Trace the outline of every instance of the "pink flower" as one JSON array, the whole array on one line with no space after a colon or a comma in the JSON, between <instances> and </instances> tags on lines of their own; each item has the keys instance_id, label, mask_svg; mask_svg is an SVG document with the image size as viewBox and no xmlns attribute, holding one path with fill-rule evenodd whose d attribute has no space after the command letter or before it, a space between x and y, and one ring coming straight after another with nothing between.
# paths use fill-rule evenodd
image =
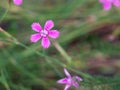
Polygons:
<instances>
[{"instance_id":1,"label":"pink flower","mask_svg":"<svg viewBox=\"0 0 120 90\"><path fill-rule=\"evenodd\" d=\"M13 0L13 3L18 6L20 6L22 4L22 0Z\"/></svg>"},{"instance_id":2,"label":"pink flower","mask_svg":"<svg viewBox=\"0 0 120 90\"><path fill-rule=\"evenodd\" d=\"M51 20L47 20L43 29L40 24L38 22L34 22L31 26L33 30L37 32L36 34L32 34L30 38L31 42L35 42L34 43L41 39L42 39L41 46L42 44L43 48L48 48L50 46L50 42L48 37L55 39L59 37L59 31L55 30L51 30L54 26L54 22Z\"/></svg>"},{"instance_id":3,"label":"pink flower","mask_svg":"<svg viewBox=\"0 0 120 90\"><path fill-rule=\"evenodd\" d=\"M120 1L118 0L99 0L99 2L103 4L104 11L105 10L109 10L111 8L112 4L116 6L117 7L119 7L120 5Z\"/></svg>"},{"instance_id":4,"label":"pink flower","mask_svg":"<svg viewBox=\"0 0 120 90\"><path fill-rule=\"evenodd\" d=\"M69 90L67 89L71 86L73 86L77 88L79 87L79 85L77 81L82 81L82 79L80 77L76 76L71 77L71 76L67 70L66 69L65 67L64 70L64 71L67 77L64 78L57 81L57 83L64 84L66 84L65 88L63 89L65 90Z\"/></svg>"}]
</instances>

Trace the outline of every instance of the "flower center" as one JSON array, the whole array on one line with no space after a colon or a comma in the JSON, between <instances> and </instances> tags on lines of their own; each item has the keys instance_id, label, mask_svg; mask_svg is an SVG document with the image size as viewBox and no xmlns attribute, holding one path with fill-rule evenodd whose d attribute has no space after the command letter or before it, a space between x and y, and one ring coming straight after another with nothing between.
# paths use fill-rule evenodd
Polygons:
<instances>
[{"instance_id":1,"label":"flower center","mask_svg":"<svg viewBox=\"0 0 120 90\"><path fill-rule=\"evenodd\" d=\"M43 30L40 32L41 36L46 37L48 35L48 31L47 30Z\"/></svg>"},{"instance_id":2,"label":"flower center","mask_svg":"<svg viewBox=\"0 0 120 90\"><path fill-rule=\"evenodd\" d=\"M68 80L67 84L71 85L73 82L72 78L68 78Z\"/></svg>"}]
</instances>

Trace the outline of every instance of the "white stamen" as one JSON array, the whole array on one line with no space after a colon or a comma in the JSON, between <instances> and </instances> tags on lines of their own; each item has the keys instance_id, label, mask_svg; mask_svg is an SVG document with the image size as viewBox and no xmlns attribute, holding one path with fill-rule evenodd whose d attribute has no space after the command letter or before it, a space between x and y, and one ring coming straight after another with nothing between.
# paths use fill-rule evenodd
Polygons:
<instances>
[{"instance_id":1,"label":"white stamen","mask_svg":"<svg viewBox=\"0 0 120 90\"><path fill-rule=\"evenodd\" d=\"M46 37L48 35L48 31L47 30L43 30L40 32L41 36Z\"/></svg>"}]
</instances>

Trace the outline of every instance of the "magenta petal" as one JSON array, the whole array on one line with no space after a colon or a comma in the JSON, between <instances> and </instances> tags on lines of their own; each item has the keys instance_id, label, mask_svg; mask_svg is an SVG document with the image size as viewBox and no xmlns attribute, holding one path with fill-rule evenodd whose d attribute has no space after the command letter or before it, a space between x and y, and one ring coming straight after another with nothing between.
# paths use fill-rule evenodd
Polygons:
<instances>
[{"instance_id":1,"label":"magenta petal","mask_svg":"<svg viewBox=\"0 0 120 90\"><path fill-rule=\"evenodd\" d=\"M113 3L116 7L119 7L120 5L120 1L118 0L114 0Z\"/></svg>"},{"instance_id":2,"label":"magenta petal","mask_svg":"<svg viewBox=\"0 0 120 90\"><path fill-rule=\"evenodd\" d=\"M79 81L83 81L83 79L78 76L73 77L75 78Z\"/></svg>"},{"instance_id":3,"label":"magenta petal","mask_svg":"<svg viewBox=\"0 0 120 90\"><path fill-rule=\"evenodd\" d=\"M71 78L71 76L67 70L68 69L64 68L64 71L67 77Z\"/></svg>"},{"instance_id":4,"label":"magenta petal","mask_svg":"<svg viewBox=\"0 0 120 90\"><path fill-rule=\"evenodd\" d=\"M40 24L36 22L34 22L34 24L33 22L31 26L34 31L39 32L43 29L42 28Z\"/></svg>"},{"instance_id":5,"label":"magenta petal","mask_svg":"<svg viewBox=\"0 0 120 90\"><path fill-rule=\"evenodd\" d=\"M50 46L50 42L48 38L49 37L43 37L42 39L42 43L41 44L44 48L48 48Z\"/></svg>"},{"instance_id":6,"label":"magenta petal","mask_svg":"<svg viewBox=\"0 0 120 90\"><path fill-rule=\"evenodd\" d=\"M107 2L103 4L104 11L105 10L109 10L111 7L111 3L109 2Z\"/></svg>"},{"instance_id":7,"label":"magenta petal","mask_svg":"<svg viewBox=\"0 0 120 90\"><path fill-rule=\"evenodd\" d=\"M79 86L79 84L77 82L73 82L73 87L74 85L77 89Z\"/></svg>"},{"instance_id":8,"label":"magenta petal","mask_svg":"<svg viewBox=\"0 0 120 90\"><path fill-rule=\"evenodd\" d=\"M68 90L68 88L72 85L66 85L64 89L64 90Z\"/></svg>"},{"instance_id":9,"label":"magenta petal","mask_svg":"<svg viewBox=\"0 0 120 90\"><path fill-rule=\"evenodd\" d=\"M13 0L13 3L18 6L20 6L22 4L22 0Z\"/></svg>"},{"instance_id":10,"label":"magenta petal","mask_svg":"<svg viewBox=\"0 0 120 90\"><path fill-rule=\"evenodd\" d=\"M40 34L33 34L32 36L31 34L30 41L32 42L36 42L41 38Z\"/></svg>"},{"instance_id":11,"label":"magenta petal","mask_svg":"<svg viewBox=\"0 0 120 90\"><path fill-rule=\"evenodd\" d=\"M57 83L64 84L65 84L69 81L68 80L67 78L63 78L63 79L58 80Z\"/></svg>"},{"instance_id":12,"label":"magenta petal","mask_svg":"<svg viewBox=\"0 0 120 90\"><path fill-rule=\"evenodd\" d=\"M53 28L54 26L54 22L51 20L47 20L44 27L45 30L49 30Z\"/></svg>"},{"instance_id":13,"label":"magenta petal","mask_svg":"<svg viewBox=\"0 0 120 90\"><path fill-rule=\"evenodd\" d=\"M55 39L58 38L60 33L58 32L60 31L55 30L51 30L50 32L49 30L49 35L50 37Z\"/></svg>"}]
</instances>

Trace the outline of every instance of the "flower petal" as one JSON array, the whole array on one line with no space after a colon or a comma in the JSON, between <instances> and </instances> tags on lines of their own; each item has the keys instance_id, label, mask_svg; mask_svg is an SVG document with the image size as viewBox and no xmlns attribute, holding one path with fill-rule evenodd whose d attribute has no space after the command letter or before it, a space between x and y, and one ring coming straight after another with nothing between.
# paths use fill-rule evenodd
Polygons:
<instances>
[{"instance_id":1,"label":"flower petal","mask_svg":"<svg viewBox=\"0 0 120 90\"><path fill-rule=\"evenodd\" d=\"M103 5L104 10L109 10L111 7L111 2L105 2Z\"/></svg>"},{"instance_id":2,"label":"flower petal","mask_svg":"<svg viewBox=\"0 0 120 90\"><path fill-rule=\"evenodd\" d=\"M42 48L48 48L50 46L50 42L48 38L49 37L43 37L42 39L42 43L40 44L44 47Z\"/></svg>"},{"instance_id":3,"label":"flower petal","mask_svg":"<svg viewBox=\"0 0 120 90\"><path fill-rule=\"evenodd\" d=\"M64 89L64 90L68 90L68 88L72 85L66 85Z\"/></svg>"},{"instance_id":4,"label":"flower petal","mask_svg":"<svg viewBox=\"0 0 120 90\"><path fill-rule=\"evenodd\" d=\"M78 83L74 81L73 83L73 87L74 85L77 89L79 86L79 84Z\"/></svg>"},{"instance_id":5,"label":"flower petal","mask_svg":"<svg viewBox=\"0 0 120 90\"><path fill-rule=\"evenodd\" d=\"M118 0L114 0L113 3L116 7L119 7L120 5L120 1Z\"/></svg>"},{"instance_id":6,"label":"flower petal","mask_svg":"<svg viewBox=\"0 0 120 90\"><path fill-rule=\"evenodd\" d=\"M34 24L33 22L31 26L34 31L39 32L43 29L42 28L40 24L36 22L34 22Z\"/></svg>"},{"instance_id":7,"label":"flower petal","mask_svg":"<svg viewBox=\"0 0 120 90\"><path fill-rule=\"evenodd\" d=\"M47 20L44 27L45 30L49 30L53 28L54 26L54 22L51 20Z\"/></svg>"},{"instance_id":8,"label":"flower petal","mask_svg":"<svg viewBox=\"0 0 120 90\"><path fill-rule=\"evenodd\" d=\"M64 68L64 71L67 77L71 78L71 76L67 70L68 69Z\"/></svg>"},{"instance_id":9,"label":"flower petal","mask_svg":"<svg viewBox=\"0 0 120 90\"><path fill-rule=\"evenodd\" d=\"M22 4L22 0L13 0L13 3L18 6L20 6Z\"/></svg>"},{"instance_id":10,"label":"flower petal","mask_svg":"<svg viewBox=\"0 0 120 90\"><path fill-rule=\"evenodd\" d=\"M83 81L83 79L78 76L75 76L73 77L79 81Z\"/></svg>"},{"instance_id":11,"label":"flower petal","mask_svg":"<svg viewBox=\"0 0 120 90\"><path fill-rule=\"evenodd\" d=\"M33 34L32 36L31 34L30 41L32 42L36 42L41 38L40 34Z\"/></svg>"},{"instance_id":12,"label":"flower petal","mask_svg":"<svg viewBox=\"0 0 120 90\"><path fill-rule=\"evenodd\" d=\"M67 78L64 78L59 80L56 82L62 84L67 84L68 80Z\"/></svg>"},{"instance_id":13,"label":"flower petal","mask_svg":"<svg viewBox=\"0 0 120 90\"><path fill-rule=\"evenodd\" d=\"M50 37L55 39L58 38L60 33L58 32L60 31L55 30L51 30L50 32L49 30L49 35Z\"/></svg>"}]
</instances>

